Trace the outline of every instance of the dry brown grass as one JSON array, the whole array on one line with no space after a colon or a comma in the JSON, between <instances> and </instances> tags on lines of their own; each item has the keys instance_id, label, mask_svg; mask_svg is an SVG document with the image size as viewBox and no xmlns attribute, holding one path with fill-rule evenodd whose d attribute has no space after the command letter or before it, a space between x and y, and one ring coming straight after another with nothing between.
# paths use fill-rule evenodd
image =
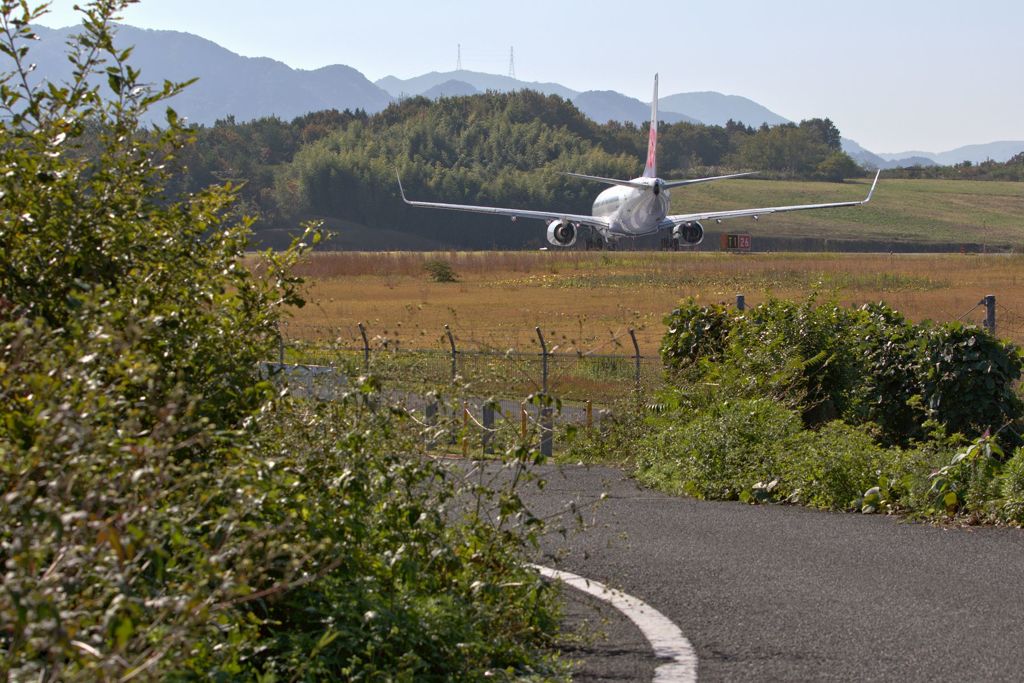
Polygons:
<instances>
[{"instance_id":1,"label":"dry brown grass","mask_svg":"<svg viewBox=\"0 0 1024 683\"><path fill-rule=\"evenodd\" d=\"M357 339L356 323L362 321L377 344L398 342L404 348L443 348L445 323L450 325L461 349L536 348L535 326L541 326L550 344L566 350L597 353L633 353L627 330L635 327L643 354L653 356L664 331L662 319L680 300L692 297L701 302L731 302L741 293L752 306L770 296L803 299L817 291L822 299L833 297L845 306L883 300L913 319L982 321L981 308L968 314L986 293L999 297L999 334L1024 344L1024 257L1000 255L910 255L760 254L613 252L462 252L404 253L326 253L312 256L298 271L309 279L308 306L295 314L288 333L295 337ZM433 283L423 267L426 261L445 259L460 277L457 283Z\"/></svg>"}]
</instances>

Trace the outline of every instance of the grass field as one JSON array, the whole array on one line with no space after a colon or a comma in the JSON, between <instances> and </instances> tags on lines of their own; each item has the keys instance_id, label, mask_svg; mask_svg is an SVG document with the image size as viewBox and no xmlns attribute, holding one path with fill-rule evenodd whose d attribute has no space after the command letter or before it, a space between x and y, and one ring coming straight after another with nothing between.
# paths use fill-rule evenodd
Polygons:
<instances>
[{"instance_id":1,"label":"grass field","mask_svg":"<svg viewBox=\"0 0 1024 683\"><path fill-rule=\"evenodd\" d=\"M723 224L729 230L740 229L755 236L805 237L952 244L972 243L1007 246L1019 249L1024 243L1024 183L966 181L887 179L883 170L874 198L868 205L854 209L800 212L768 216L759 221L739 220ZM835 183L741 180L701 184L672 192L672 210L678 213L706 208L721 209L856 200L866 196L869 180Z\"/></svg>"},{"instance_id":2,"label":"grass field","mask_svg":"<svg viewBox=\"0 0 1024 683\"><path fill-rule=\"evenodd\" d=\"M820 299L834 298L846 306L884 300L912 319L957 320L980 323L984 312L976 305L986 293L998 296L998 334L1024 344L1024 255L755 254L634 252L554 252L326 253L313 255L299 270L308 279L307 304L290 322L287 333L292 338L358 340L357 322L364 322L375 345L399 343L403 348L445 349L444 324L450 325L460 350L537 350L535 326L541 326L549 344L563 351L603 354L634 353L627 330L635 328L643 356L655 355L664 329L662 319L681 300L691 296L699 302L731 302L741 293L752 306L770 296L803 299L817 292ZM460 277L457 283L435 283L423 268L426 261L446 260Z\"/></svg>"}]
</instances>

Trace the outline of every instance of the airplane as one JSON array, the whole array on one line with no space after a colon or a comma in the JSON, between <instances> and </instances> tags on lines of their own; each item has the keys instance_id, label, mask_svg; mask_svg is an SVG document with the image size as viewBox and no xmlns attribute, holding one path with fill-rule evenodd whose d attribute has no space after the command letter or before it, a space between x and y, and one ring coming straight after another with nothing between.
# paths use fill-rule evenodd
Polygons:
<instances>
[{"instance_id":1,"label":"airplane","mask_svg":"<svg viewBox=\"0 0 1024 683\"><path fill-rule=\"evenodd\" d=\"M571 247L575 244L581 227L585 226L597 232L608 246L614 246L619 239L626 237L632 238L670 231L674 245L698 246L705 236L702 221L714 220L719 223L726 219L749 217L757 220L761 215L791 211L859 206L871 201L880 174L878 170L865 200L731 210L670 214L670 189L700 183L752 175L756 172L741 173L685 180L666 181L658 177L656 168L657 136L658 74L655 74L647 158L642 176L628 181L574 173L568 175L613 186L599 193L593 205L592 215L419 201L411 201L405 195L399 175L398 184L402 200L409 206L509 216L514 221L520 218L547 220L547 240L554 247Z\"/></svg>"}]
</instances>

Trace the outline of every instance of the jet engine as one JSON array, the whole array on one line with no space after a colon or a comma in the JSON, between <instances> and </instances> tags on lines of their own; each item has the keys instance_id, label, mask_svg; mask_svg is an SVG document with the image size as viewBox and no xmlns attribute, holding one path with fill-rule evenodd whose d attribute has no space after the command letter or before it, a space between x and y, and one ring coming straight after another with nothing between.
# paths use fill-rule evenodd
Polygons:
<instances>
[{"instance_id":1,"label":"jet engine","mask_svg":"<svg viewBox=\"0 0 1024 683\"><path fill-rule=\"evenodd\" d=\"M577 237L577 229L574 224L561 220L553 220L548 224L547 233L547 238L550 244L561 247L570 247L575 244Z\"/></svg>"},{"instance_id":2,"label":"jet engine","mask_svg":"<svg viewBox=\"0 0 1024 683\"><path fill-rule=\"evenodd\" d=\"M704 237L704 230L702 224L696 221L692 221L676 225L673 229L673 239L689 246L695 246L701 243Z\"/></svg>"}]
</instances>

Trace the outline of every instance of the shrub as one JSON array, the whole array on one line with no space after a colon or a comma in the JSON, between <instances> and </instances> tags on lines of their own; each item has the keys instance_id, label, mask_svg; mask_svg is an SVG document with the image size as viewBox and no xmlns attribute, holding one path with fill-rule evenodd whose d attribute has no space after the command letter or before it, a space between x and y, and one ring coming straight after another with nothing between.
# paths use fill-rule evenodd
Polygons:
<instances>
[{"instance_id":1,"label":"shrub","mask_svg":"<svg viewBox=\"0 0 1024 683\"><path fill-rule=\"evenodd\" d=\"M443 283L452 283L458 281L456 273L448 262L441 260L432 260L425 263L424 268L428 273L434 282Z\"/></svg>"},{"instance_id":2,"label":"shrub","mask_svg":"<svg viewBox=\"0 0 1024 683\"><path fill-rule=\"evenodd\" d=\"M1003 500L1003 511L1006 518L1017 523L1024 523L1024 448L1017 447L1011 458L1005 463L999 476L1001 490L1000 490Z\"/></svg>"},{"instance_id":3,"label":"shrub","mask_svg":"<svg viewBox=\"0 0 1024 683\"><path fill-rule=\"evenodd\" d=\"M668 330L661 341L660 354L663 362L669 371L681 371L701 359L716 361L722 357L735 314L727 307L722 305L699 306L691 299L673 311L664 321Z\"/></svg>"},{"instance_id":4,"label":"shrub","mask_svg":"<svg viewBox=\"0 0 1024 683\"><path fill-rule=\"evenodd\" d=\"M921 395L920 377L925 356L924 347L924 334L921 327L909 324L902 315L881 303L865 305L861 310L861 316L853 333L855 337L855 352L861 368L860 380L854 391L843 418L856 423L872 422L880 426L886 441L905 445L923 435L922 426L928 418Z\"/></svg>"},{"instance_id":5,"label":"shrub","mask_svg":"<svg viewBox=\"0 0 1024 683\"><path fill-rule=\"evenodd\" d=\"M960 511L991 514L994 501L998 498L998 482L997 477L1004 454L995 439L986 434L956 453L948 464L930 474L930 508L933 512L953 515Z\"/></svg>"},{"instance_id":6,"label":"shrub","mask_svg":"<svg viewBox=\"0 0 1024 683\"><path fill-rule=\"evenodd\" d=\"M986 331L956 323L950 323L928 330L924 351L926 362L918 379L925 403L932 417L950 431L977 434L987 431L995 432L1020 417L1024 408L1014 384L1021 378L1022 358L1020 350L1011 343L998 340Z\"/></svg>"},{"instance_id":7,"label":"shrub","mask_svg":"<svg viewBox=\"0 0 1024 683\"><path fill-rule=\"evenodd\" d=\"M750 310L730 335L728 352L723 362L733 366L740 376L761 383L761 391L800 409L806 422L811 425L823 423L840 416L847 408L852 388L861 376L852 352L853 330L859 316L832 303L817 306L812 299L800 304L776 300L770 300Z\"/></svg>"},{"instance_id":8,"label":"shrub","mask_svg":"<svg viewBox=\"0 0 1024 683\"><path fill-rule=\"evenodd\" d=\"M296 400L260 375L258 362L270 355L283 306L301 304L290 269L305 250L300 242L281 254L265 253L253 272L243 262L249 222L232 220L233 188L216 186L182 198L167 196L167 167L189 138L171 109L164 130L143 131L137 124L144 111L182 88L174 83L149 91L112 43L112 23L129 0L98 0L85 9L83 35L72 41L73 83L25 86L31 25L43 12L13 1L0 5L0 49L12 62L2 79L0 173L0 506L0 649L0 673L12 680L419 678L481 679L494 669L523 674L552 671L541 649L554 625L549 589L522 565L530 520L513 490L461 489L446 469L413 455L418 436L368 379L336 407ZM523 464L535 456L519 448L507 456ZM466 515L466 500L479 501L480 515ZM501 510L500 524L485 517L490 510Z\"/></svg>"},{"instance_id":9,"label":"shrub","mask_svg":"<svg viewBox=\"0 0 1024 683\"><path fill-rule=\"evenodd\" d=\"M775 476L780 479L780 493L789 501L827 509L859 509L864 492L879 484L881 473L885 471L892 452L876 445L872 436L865 429L851 426L839 421L832 421L816 431L808 430L789 440L779 451Z\"/></svg>"},{"instance_id":10,"label":"shrub","mask_svg":"<svg viewBox=\"0 0 1024 683\"><path fill-rule=\"evenodd\" d=\"M813 427L840 418L854 424L876 423L885 442L905 446L925 436L921 425L930 419L950 432L974 435L997 430L1021 417L1024 407L1015 387L1024 364L1019 348L980 329L955 323L910 325L895 311L879 303L855 311L845 310L832 303L818 305L811 299L801 304L772 299L742 314L729 312L720 306L702 307L690 302L667 318L669 328L662 342L662 358L678 384L699 381L717 383L739 398L768 397L800 411L807 425Z\"/></svg>"},{"instance_id":11,"label":"shrub","mask_svg":"<svg viewBox=\"0 0 1024 683\"><path fill-rule=\"evenodd\" d=\"M775 475L774 464L778 449L801 430L800 419L795 413L767 398L720 402L707 407L688 422L677 427L672 424L675 414L666 415L661 421L663 429L654 431L637 445L638 479L647 484L703 498L734 500L757 484L770 481Z\"/></svg>"}]
</instances>

